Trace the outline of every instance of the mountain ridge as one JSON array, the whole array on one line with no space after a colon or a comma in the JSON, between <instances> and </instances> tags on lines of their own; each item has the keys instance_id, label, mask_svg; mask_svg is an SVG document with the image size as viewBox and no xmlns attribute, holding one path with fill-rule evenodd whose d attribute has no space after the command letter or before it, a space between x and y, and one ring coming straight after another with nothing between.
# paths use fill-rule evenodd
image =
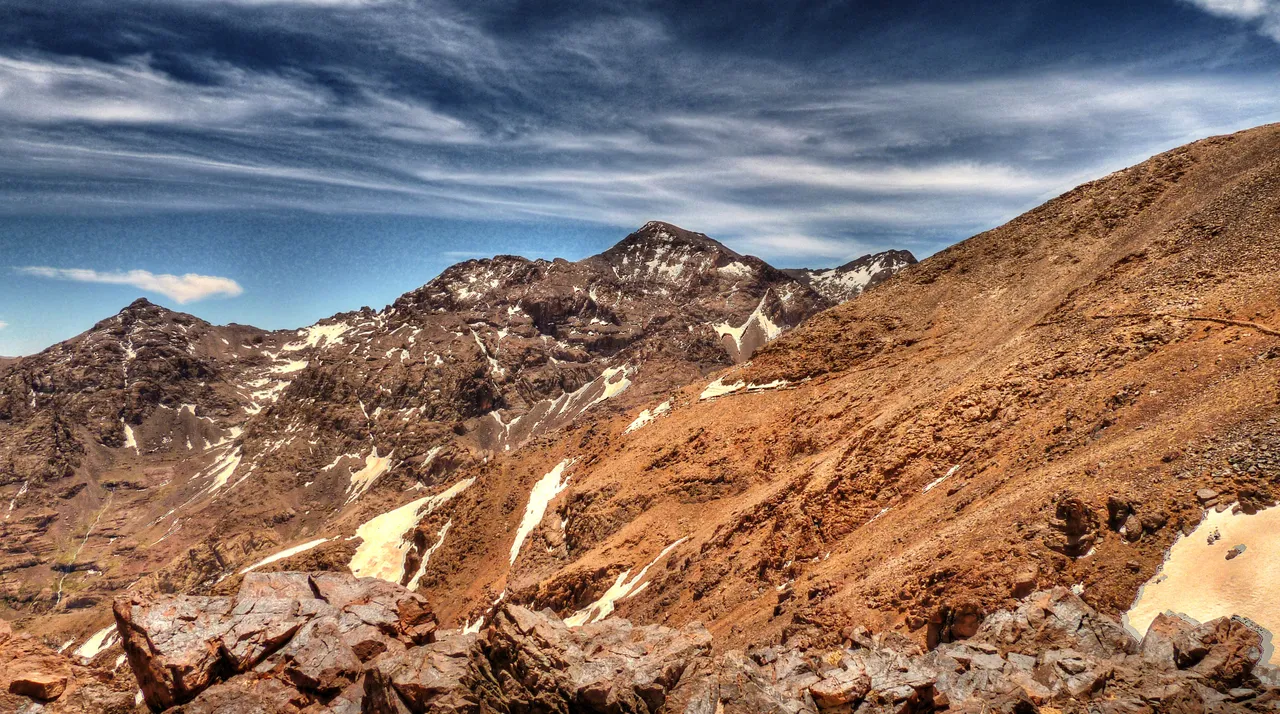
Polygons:
<instances>
[{"instance_id":1,"label":"mountain ridge","mask_svg":"<svg viewBox=\"0 0 1280 714\"><path fill-rule=\"evenodd\" d=\"M1075 189L1007 223L937 253L840 306L731 254L677 251L685 237L657 223L641 229L674 239L630 244L607 261L476 261L386 310L345 313L295 332L226 342L197 324L155 333L105 321L118 338L110 349L75 343L42 359L69 359L68 378L100 377L128 397L113 410L4 371L6 409L29 416L11 446L38 438L65 461L36 464L52 471L39 491L4 482L15 520L4 522L5 601L27 609L21 625L54 637L111 631L103 600L118 593L182 593L224 598L256 585L250 573L329 571L375 578L427 594L444 642L470 642L527 607L589 634L623 626L609 616L679 628L703 622L717 646L749 648L763 668L773 645L815 655L861 641L948 653L989 626L1020 632L1047 593L1142 629L1148 610L1186 610L1202 621L1236 614L1275 631L1262 562L1277 544L1267 528L1280 488L1280 282L1280 124L1189 144ZM1187 696L1265 706L1267 686L1252 669L1266 655L1233 618L1207 628L1241 644L1239 667ZM189 408L166 395L164 357L187 344L220 381L181 374L200 399ZM97 445L70 416L88 412L123 443ZM1111 669L1089 685L1105 700L1135 678ZM914 689L889 703L930 711L943 706ZM1049 701L1044 678L1013 684L1031 703ZM1232 612L1205 611L1199 589L1231 599ZM1024 651L1043 675L1067 655ZM1161 583L1188 569L1205 577L1172 591ZM1193 627L1161 619L1151 640ZM196 458L174 445L182 437L204 440ZM1173 561L1191 546L1191 567ZM117 657L114 643L92 656Z\"/></svg>"}]
</instances>

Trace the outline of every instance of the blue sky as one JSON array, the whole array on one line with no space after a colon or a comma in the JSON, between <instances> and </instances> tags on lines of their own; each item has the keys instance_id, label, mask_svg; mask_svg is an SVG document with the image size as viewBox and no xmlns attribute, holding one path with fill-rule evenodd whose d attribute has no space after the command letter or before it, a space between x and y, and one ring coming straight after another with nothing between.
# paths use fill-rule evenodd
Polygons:
<instances>
[{"instance_id":1,"label":"blue sky","mask_svg":"<svg viewBox=\"0 0 1280 714\"><path fill-rule=\"evenodd\" d=\"M920 2L576 2L380 0L4 0L0 19L0 354L27 354L77 333L140 295L215 321L293 328L341 310L382 306L460 259L498 253L574 259L602 250L651 218L669 220L785 267L830 265L875 250L901 246L923 255L1004 221L1074 185L1190 140L1280 120L1280 0L1203 0Z\"/></svg>"}]
</instances>

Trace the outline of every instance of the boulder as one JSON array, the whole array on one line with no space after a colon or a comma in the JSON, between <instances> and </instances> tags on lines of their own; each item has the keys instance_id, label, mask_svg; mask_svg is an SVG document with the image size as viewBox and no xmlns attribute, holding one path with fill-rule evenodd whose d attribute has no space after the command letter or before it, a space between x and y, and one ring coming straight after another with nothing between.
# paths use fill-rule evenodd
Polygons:
<instances>
[{"instance_id":1,"label":"boulder","mask_svg":"<svg viewBox=\"0 0 1280 714\"><path fill-rule=\"evenodd\" d=\"M54 654L42 654L25 657L10 663L7 668L6 677L9 681L8 692L43 701L56 700L66 689L72 675L70 662L64 657Z\"/></svg>"},{"instance_id":2,"label":"boulder","mask_svg":"<svg viewBox=\"0 0 1280 714\"><path fill-rule=\"evenodd\" d=\"M819 708L833 708L861 700L871 688L871 679L865 672L847 669L840 669L826 676L821 680L809 687L809 691Z\"/></svg>"}]
</instances>

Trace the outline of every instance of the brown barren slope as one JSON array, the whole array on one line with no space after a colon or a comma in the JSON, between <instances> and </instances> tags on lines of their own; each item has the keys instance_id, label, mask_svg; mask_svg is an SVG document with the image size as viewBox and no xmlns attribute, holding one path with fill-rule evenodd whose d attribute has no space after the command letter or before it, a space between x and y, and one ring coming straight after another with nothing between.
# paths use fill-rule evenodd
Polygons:
<instances>
[{"instance_id":1,"label":"brown barren slope","mask_svg":"<svg viewBox=\"0 0 1280 714\"><path fill-rule=\"evenodd\" d=\"M1112 615L1125 611L1176 535L1201 520L1196 491L1208 486L1251 508L1268 503L1280 472L1280 126L1272 125L1183 147L1074 190L999 228L971 238L916 265L852 302L821 314L723 375L725 384L789 382L783 387L700 400L701 382L674 395L672 413L624 434L635 413L605 423L587 424L454 476L478 478L469 490L420 524L416 540L435 548L421 583L448 624L474 620L498 595L570 615L636 574L669 545L681 540L616 607L623 617L677 624L699 619L729 642L759 641L817 625L832 638L848 623L899 628L922 640L966 634L977 618L1033 587L1080 586L1087 601ZM507 556L534 483L566 457L568 484L552 501L509 569Z\"/></svg>"}]
</instances>

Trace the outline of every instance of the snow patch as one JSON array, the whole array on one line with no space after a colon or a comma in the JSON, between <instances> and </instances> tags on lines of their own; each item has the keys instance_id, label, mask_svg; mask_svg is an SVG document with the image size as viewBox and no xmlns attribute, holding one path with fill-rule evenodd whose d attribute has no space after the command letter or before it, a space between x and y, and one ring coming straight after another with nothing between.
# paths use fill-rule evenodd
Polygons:
<instances>
[{"instance_id":1,"label":"snow patch","mask_svg":"<svg viewBox=\"0 0 1280 714\"><path fill-rule=\"evenodd\" d=\"M668 400L659 405L652 410L647 409L643 410L640 414L623 432L625 434L631 433L651 423L658 418L671 412L671 401Z\"/></svg>"},{"instance_id":2,"label":"snow patch","mask_svg":"<svg viewBox=\"0 0 1280 714\"><path fill-rule=\"evenodd\" d=\"M627 579L630 570L620 573L615 582L598 600L565 619L565 623L571 627L577 627L606 618L613 612L618 601L628 598L642 591L648 586L648 582L641 583L648 571L672 550L688 538L682 537L665 548L633 578Z\"/></svg>"},{"instance_id":3,"label":"snow patch","mask_svg":"<svg viewBox=\"0 0 1280 714\"><path fill-rule=\"evenodd\" d=\"M316 547L323 543L327 542L329 538L320 538L287 549L271 555L241 570L239 574L243 575L264 566L306 551Z\"/></svg>"},{"instance_id":4,"label":"snow patch","mask_svg":"<svg viewBox=\"0 0 1280 714\"><path fill-rule=\"evenodd\" d=\"M17 500L27 492L29 485L29 481L24 481L20 488L10 502L5 516L5 520L8 520L13 510L15 509Z\"/></svg>"},{"instance_id":5,"label":"snow patch","mask_svg":"<svg viewBox=\"0 0 1280 714\"><path fill-rule=\"evenodd\" d=\"M1280 507L1272 507L1253 514L1209 511L1193 532L1175 540L1157 574L1144 585L1124 619L1125 627L1138 636L1144 634L1158 614L1168 611L1181 614L1199 622L1232 615L1244 616L1271 633L1280 632L1280 567ZM1262 660L1280 664L1269 647ZM1247 546L1243 552L1229 560L1226 556L1240 545Z\"/></svg>"},{"instance_id":6,"label":"snow patch","mask_svg":"<svg viewBox=\"0 0 1280 714\"><path fill-rule=\"evenodd\" d=\"M956 473L961 466L957 464L952 467L942 476L929 483L924 487L922 492L926 493L939 485L948 478Z\"/></svg>"},{"instance_id":7,"label":"snow patch","mask_svg":"<svg viewBox=\"0 0 1280 714\"><path fill-rule=\"evenodd\" d=\"M755 273L751 268L743 263L735 261L724 266L718 268L719 272L738 278L749 278Z\"/></svg>"},{"instance_id":8,"label":"snow patch","mask_svg":"<svg viewBox=\"0 0 1280 714\"><path fill-rule=\"evenodd\" d=\"M701 393L699 397L700 400L706 400L711 399L735 392L744 388L747 384L742 381L727 385L723 383L723 378L719 378L707 386Z\"/></svg>"},{"instance_id":9,"label":"snow patch","mask_svg":"<svg viewBox=\"0 0 1280 714\"><path fill-rule=\"evenodd\" d=\"M538 481L532 488L527 506L510 551L510 564L514 564L525 539L542 520L545 514L548 504L568 486L569 476L563 476L564 469L573 463L573 459L565 459Z\"/></svg>"},{"instance_id":10,"label":"snow patch","mask_svg":"<svg viewBox=\"0 0 1280 714\"><path fill-rule=\"evenodd\" d=\"M319 346L322 344L329 345L343 344L343 335L353 328L340 321L329 325L315 325L298 330L297 334L302 339L281 346L283 351L298 351Z\"/></svg>"},{"instance_id":11,"label":"snow patch","mask_svg":"<svg viewBox=\"0 0 1280 714\"><path fill-rule=\"evenodd\" d=\"M438 533L436 542L422 553L420 564L417 570L406 586L410 590L416 590L419 582L425 573L427 566L432 555L440 548L444 541L446 535L452 524L452 520L448 520L442 527Z\"/></svg>"},{"instance_id":12,"label":"snow patch","mask_svg":"<svg viewBox=\"0 0 1280 714\"><path fill-rule=\"evenodd\" d=\"M756 308L741 326L734 326L725 321L712 326L720 338L728 336L733 340L737 350L735 357L743 354L743 338L750 327L754 324L758 326L764 335L766 343L772 341L782 334L783 329L772 321L764 312L764 308L768 295L768 291L765 292Z\"/></svg>"},{"instance_id":13,"label":"snow patch","mask_svg":"<svg viewBox=\"0 0 1280 714\"><path fill-rule=\"evenodd\" d=\"M206 489L207 493L212 493L226 485L230 477L240 464L242 457L242 451L238 448L225 454L209 469L213 477L210 484Z\"/></svg>"},{"instance_id":14,"label":"snow patch","mask_svg":"<svg viewBox=\"0 0 1280 714\"><path fill-rule=\"evenodd\" d=\"M125 435L125 443L123 448L133 448L136 454L141 454L132 428L122 420L122 423Z\"/></svg>"},{"instance_id":15,"label":"snow patch","mask_svg":"<svg viewBox=\"0 0 1280 714\"><path fill-rule=\"evenodd\" d=\"M347 490L348 497L346 503L350 503L364 494L380 476L387 472L391 467L391 459L394 451L389 453L384 457L379 457L376 445L373 450L365 459L365 466L359 471L351 474L350 481Z\"/></svg>"},{"instance_id":16,"label":"snow patch","mask_svg":"<svg viewBox=\"0 0 1280 714\"><path fill-rule=\"evenodd\" d=\"M308 361L302 360L294 360L290 361L286 361L281 364L274 365L268 370L272 373L279 374L286 374L300 371L308 366Z\"/></svg>"},{"instance_id":17,"label":"snow patch","mask_svg":"<svg viewBox=\"0 0 1280 714\"><path fill-rule=\"evenodd\" d=\"M90 660L120 640L114 622L95 633L72 653L83 660Z\"/></svg>"},{"instance_id":18,"label":"snow patch","mask_svg":"<svg viewBox=\"0 0 1280 714\"><path fill-rule=\"evenodd\" d=\"M420 519L464 491L475 481L473 477L458 482L445 491L433 496L424 497L372 518L357 529L355 536L363 539L348 565L351 572L358 577L375 577L400 584L404 577L404 558L412 544L407 537Z\"/></svg>"}]
</instances>

